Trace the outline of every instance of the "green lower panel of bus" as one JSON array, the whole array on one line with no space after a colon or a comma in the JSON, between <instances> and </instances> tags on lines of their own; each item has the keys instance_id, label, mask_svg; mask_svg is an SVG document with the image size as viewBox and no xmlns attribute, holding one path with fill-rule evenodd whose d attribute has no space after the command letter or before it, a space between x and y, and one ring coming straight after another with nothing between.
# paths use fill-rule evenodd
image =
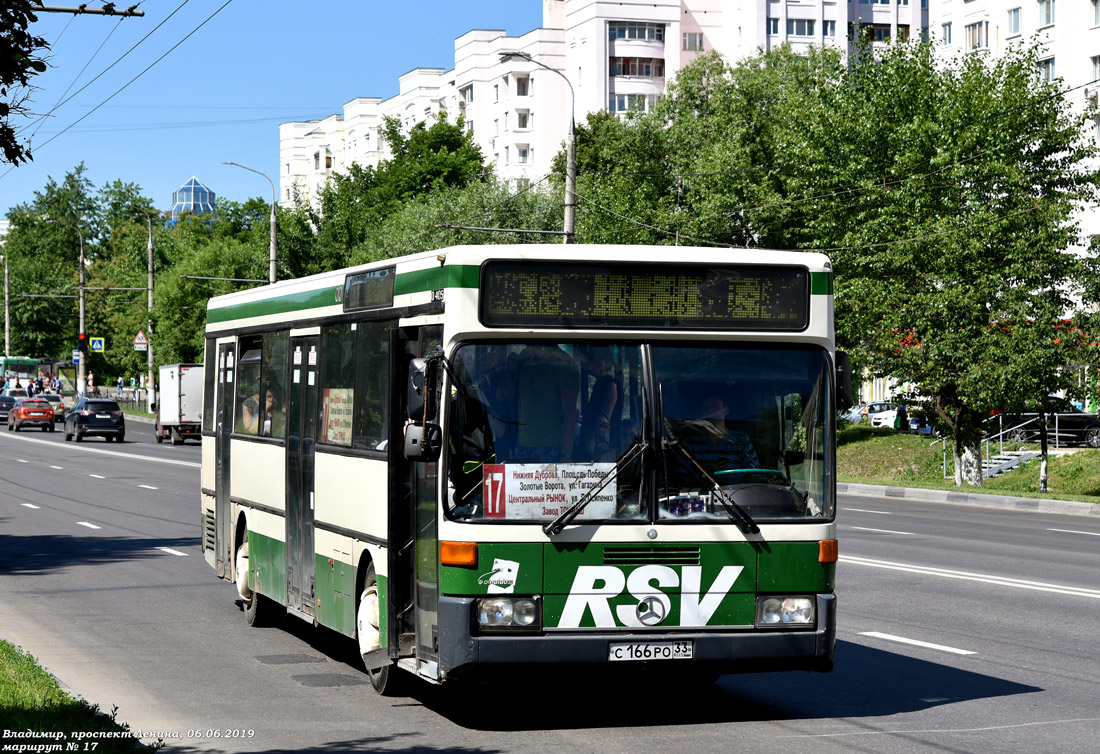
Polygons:
<instances>
[{"instance_id":1,"label":"green lower panel of bus","mask_svg":"<svg viewBox=\"0 0 1100 754\"><path fill-rule=\"evenodd\" d=\"M356 584L357 580L356 568L349 563L317 555L315 559L315 584L316 616L320 623L348 636L355 637ZM281 604L287 604L286 547L285 542L249 531L250 567L256 587L262 594ZM387 593L385 577L379 576L380 613L385 616ZM387 622L382 619L380 628L382 645L387 643Z\"/></svg>"},{"instance_id":2,"label":"green lower panel of bus","mask_svg":"<svg viewBox=\"0 0 1100 754\"><path fill-rule=\"evenodd\" d=\"M651 608L660 614L660 626L752 626L755 618L755 600L757 593L825 593L833 591L836 565L818 563L818 542L760 543L722 543L628 544L481 544L478 549L477 568L441 567L441 593L458 596L502 593L543 596L543 626L567 628L639 626L658 617L637 609L648 597Z\"/></svg>"},{"instance_id":3,"label":"green lower panel of bus","mask_svg":"<svg viewBox=\"0 0 1100 754\"><path fill-rule=\"evenodd\" d=\"M286 542L248 531L249 547L249 567L253 576L253 588L273 600L285 605L287 600L286 583Z\"/></svg>"},{"instance_id":4,"label":"green lower panel of bus","mask_svg":"<svg viewBox=\"0 0 1100 754\"><path fill-rule=\"evenodd\" d=\"M320 623L348 636L355 637L355 609L356 597L355 593L356 579L355 568L350 564L318 555L315 562L316 616Z\"/></svg>"}]
</instances>

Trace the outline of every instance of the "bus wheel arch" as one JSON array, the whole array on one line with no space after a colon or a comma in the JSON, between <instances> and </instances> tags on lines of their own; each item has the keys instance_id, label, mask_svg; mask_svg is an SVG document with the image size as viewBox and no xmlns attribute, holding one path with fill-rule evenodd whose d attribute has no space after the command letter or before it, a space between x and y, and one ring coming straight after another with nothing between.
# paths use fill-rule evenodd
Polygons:
<instances>
[{"instance_id":1,"label":"bus wheel arch","mask_svg":"<svg viewBox=\"0 0 1100 754\"><path fill-rule=\"evenodd\" d=\"M380 648L380 632L382 616L380 596L378 590L378 582L373 559L365 552L357 569L356 636L361 662L364 655ZM372 668L364 662L364 668L375 691L384 696L398 695L398 678L400 671L391 663L378 668Z\"/></svg>"}]
</instances>

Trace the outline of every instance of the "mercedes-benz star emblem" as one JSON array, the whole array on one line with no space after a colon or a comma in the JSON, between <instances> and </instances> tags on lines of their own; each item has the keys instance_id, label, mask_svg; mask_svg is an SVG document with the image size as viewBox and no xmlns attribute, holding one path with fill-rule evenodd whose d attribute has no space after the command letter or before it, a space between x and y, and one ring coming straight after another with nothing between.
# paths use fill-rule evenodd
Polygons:
<instances>
[{"instance_id":1,"label":"mercedes-benz star emblem","mask_svg":"<svg viewBox=\"0 0 1100 754\"><path fill-rule=\"evenodd\" d=\"M641 623L646 626L655 626L661 623L666 616L666 607L664 602L656 597L650 596L643 599L636 607L636 616Z\"/></svg>"}]
</instances>

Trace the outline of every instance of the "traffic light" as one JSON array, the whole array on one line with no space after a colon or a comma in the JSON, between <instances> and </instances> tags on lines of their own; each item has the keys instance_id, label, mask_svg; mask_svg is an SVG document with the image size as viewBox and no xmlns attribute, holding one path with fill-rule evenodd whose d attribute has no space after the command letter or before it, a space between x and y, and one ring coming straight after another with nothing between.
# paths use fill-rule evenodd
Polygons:
<instances>
[{"instance_id":1,"label":"traffic light","mask_svg":"<svg viewBox=\"0 0 1100 754\"><path fill-rule=\"evenodd\" d=\"M87 337L85 333L79 333L77 337L78 349L81 354L88 354L88 341Z\"/></svg>"}]
</instances>

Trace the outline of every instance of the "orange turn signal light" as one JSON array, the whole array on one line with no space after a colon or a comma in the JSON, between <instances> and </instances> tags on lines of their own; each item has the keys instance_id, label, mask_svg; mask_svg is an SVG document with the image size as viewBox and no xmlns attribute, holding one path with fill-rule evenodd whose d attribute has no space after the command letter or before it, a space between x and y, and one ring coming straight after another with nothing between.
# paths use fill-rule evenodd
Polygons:
<instances>
[{"instance_id":1,"label":"orange turn signal light","mask_svg":"<svg viewBox=\"0 0 1100 754\"><path fill-rule=\"evenodd\" d=\"M476 567L478 563L477 543L471 542L461 542L441 541L440 546L440 564L445 565L467 567Z\"/></svg>"},{"instance_id":2,"label":"orange turn signal light","mask_svg":"<svg viewBox=\"0 0 1100 754\"><path fill-rule=\"evenodd\" d=\"M838 541L833 539L819 541L819 563L836 563L838 560Z\"/></svg>"}]
</instances>

